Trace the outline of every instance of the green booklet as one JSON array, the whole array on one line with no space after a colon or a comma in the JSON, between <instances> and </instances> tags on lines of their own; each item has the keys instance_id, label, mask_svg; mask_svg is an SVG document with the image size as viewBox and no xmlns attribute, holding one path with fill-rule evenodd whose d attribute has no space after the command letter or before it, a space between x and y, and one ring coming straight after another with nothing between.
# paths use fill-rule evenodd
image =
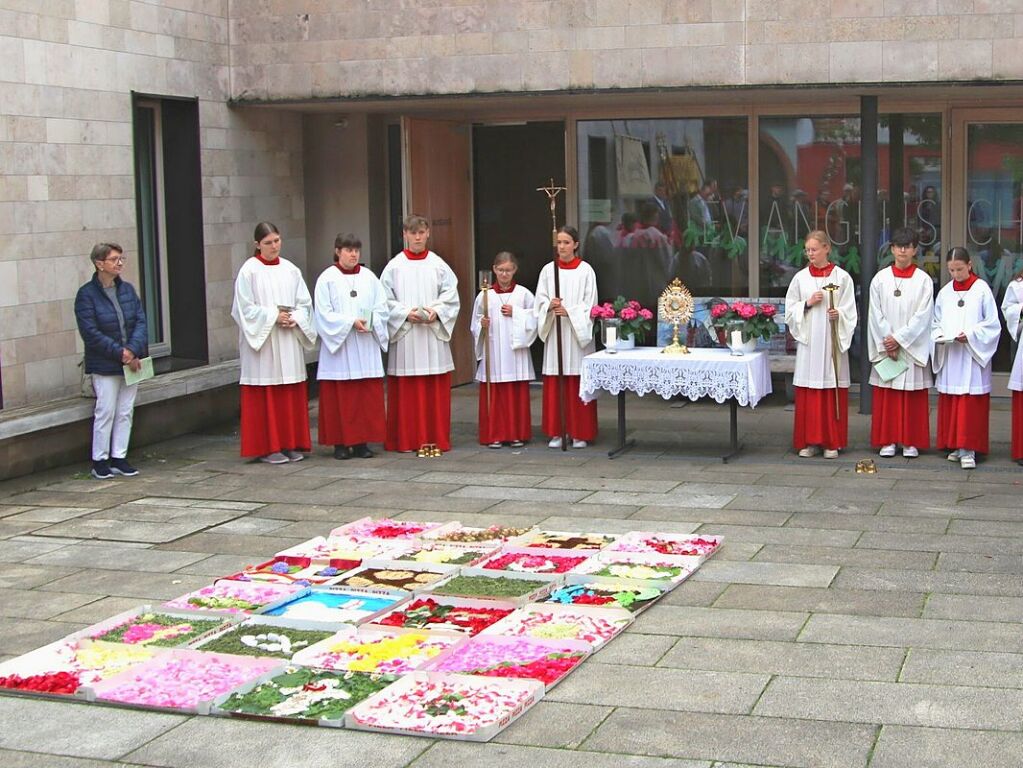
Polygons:
<instances>
[{"instance_id":1,"label":"green booklet","mask_svg":"<svg viewBox=\"0 0 1023 768\"><path fill-rule=\"evenodd\" d=\"M909 366L901 356L896 359L886 356L882 360L874 364L875 370L882 381L886 382L890 381L900 375L907 370Z\"/></svg>"},{"instance_id":2,"label":"green booklet","mask_svg":"<svg viewBox=\"0 0 1023 768\"><path fill-rule=\"evenodd\" d=\"M140 359L141 366L137 372L132 370L129 366L125 365L123 368L125 383L130 386L151 378L155 376L152 357L146 357Z\"/></svg>"}]
</instances>

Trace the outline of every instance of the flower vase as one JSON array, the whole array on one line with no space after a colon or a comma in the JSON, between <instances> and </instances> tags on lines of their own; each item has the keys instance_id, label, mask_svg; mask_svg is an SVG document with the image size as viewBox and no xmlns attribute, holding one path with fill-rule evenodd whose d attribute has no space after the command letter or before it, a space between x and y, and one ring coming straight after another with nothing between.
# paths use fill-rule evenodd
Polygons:
<instances>
[{"instance_id":1,"label":"flower vase","mask_svg":"<svg viewBox=\"0 0 1023 768\"><path fill-rule=\"evenodd\" d=\"M619 337L617 344L617 350L629 350L635 348L635 335L628 335L630 336Z\"/></svg>"}]
</instances>

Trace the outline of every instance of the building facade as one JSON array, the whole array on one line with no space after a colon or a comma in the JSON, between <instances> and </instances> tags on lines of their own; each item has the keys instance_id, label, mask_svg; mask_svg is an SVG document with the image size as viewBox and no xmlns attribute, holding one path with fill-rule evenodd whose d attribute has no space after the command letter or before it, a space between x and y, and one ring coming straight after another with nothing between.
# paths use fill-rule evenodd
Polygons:
<instances>
[{"instance_id":1,"label":"building facade","mask_svg":"<svg viewBox=\"0 0 1023 768\"><path fill-rule=\"evenodd\" d=\"M832 234L837 259L855 274L867 248L885 263L885 233L904 223L920 230L927 271L943 282L943 250L967 244L997 291L1023 266L1023 0L990 0L226 0L0 0L0 379L3 412L58 402L81 391L81 349L71 307L76 289L92 273L87 254L94 242L115 241L126 247L127 278L139 287L151 319L151 346L164 372L224 384L237 355L237 331L229 315L233 277L250 251L254 223L271 220L282 229L285 255L302 267L310 284L330 260L334 233L353 230L363 238L365 260L378 271L400 246L400 215L415 210L434 219L434 248L454 265L468 307L477 275L498 250L510 248L523 256L522 283L530 284L549 255L550 222L546 199L535 189L551 179L566 188L557 217L579 227L605 296L626 293L648 303L665 278L679 274L697 295L779 297L801 262L801 237L812 228ZM879 114L878 241L861 243L861 98L876 96ZM465 328L455 342L461 382L470 379L471 354ZM223 381L208 375L217 366L228 371ZM995 363L1007 371L1008 347Z\"/></svg>"}]
</instances>

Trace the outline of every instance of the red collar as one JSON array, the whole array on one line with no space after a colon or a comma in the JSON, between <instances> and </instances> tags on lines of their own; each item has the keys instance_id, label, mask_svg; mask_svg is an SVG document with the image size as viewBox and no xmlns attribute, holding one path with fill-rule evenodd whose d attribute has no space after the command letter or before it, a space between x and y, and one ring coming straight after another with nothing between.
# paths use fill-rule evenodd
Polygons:
<instances>
[{"instance_id":1,"label":"red collar","mask_svg":"<svg viewBox=\"0 0 1023 768\"><path fill-rule=\"evenodd\" d=\"M495 283L493 284L492 289L495 293L500 294L504 294L511 293L515 290L516 284L513 280L508 289L502 289L499 284Z\"/></svg>"},{"instance_id":2,"label":"red collar","mask_svg":"<svg viewBox=\"0 0 1023 768\"><path fill-rule=\"evenodd\" d=\"M958 292L967 291L979 280L979 277L971 271L970 275L966 280L961 282L953 280L953 290Z\"/></svg>"},{"instance_id":3,"label":"red collar","mask_svg":"<svg viewBox=\"0 0 1023 768\"><path fill-rule=\"evenodd\" d=\"M898 278L911 278L916 270L916 265L911 263L906 269L899 269L893 262L892 269L893 275Z\"/></svg>"},{"instance_id":4,"label":"red collar","mask_svg":"<svg viewBox=\"0 0 1023 768\"><path fill-rule=\"evenodd\" d=\"M272 260L267 260L262 257L260 253L255 253L254 256L256 258L264 265L271 266L277 265L281 262L279 256Z\"/></svg>"},{"instance_id":5,"label":"red collar","mask_svg":"<svg viewBox=\"0 0 1023 768\"><path fill-rule=\"evenodd\" d=\"M576 256L572 261L568 262L564 262L559 258L555 258L559 268L564 269L576 269L580 265L582 261L580 257Z\"/></svg>"},{"instance_id":6,"label":"red collar","mask_svg":"<svg viewBox=\"0 0 1023 768\"><path fill-rule=\"evenodd\" d=\"M416 261L423 260L428 256L429 250L425 250L420 253L413 253L407 248L402 251L408 259Z\"/></svg>"},{"instance_id":7,"label":"red collar","mask_svg":"<svg viewBox=\"0 0 1023 768\"><path fill-rule=\"evenodd\" d=\"M818 268L810 264L808 268L811 276L816 277L828 277L832 272L835 265L829 262L824 268Z\"/></svg>"},{"instance_id":8,"label":"red collar","mask_svg":"<svg viewBox=\"0 0 1023 768\"><path fill-rule=\"evenodd\" d=\"M356 266L349 270L342 267L339 262L334 264L343 274L350 275L356 275L360 272L361 266L360 264L356 264Z\"/></svg>"}]
</instances>

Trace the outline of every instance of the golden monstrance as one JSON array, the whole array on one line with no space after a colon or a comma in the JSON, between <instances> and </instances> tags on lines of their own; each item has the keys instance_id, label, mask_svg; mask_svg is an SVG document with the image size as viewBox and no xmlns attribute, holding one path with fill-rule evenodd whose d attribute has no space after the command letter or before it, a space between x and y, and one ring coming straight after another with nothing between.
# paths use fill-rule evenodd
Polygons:
<instances>
[{"instance_id":1,"label":"golden monstrance","mask_svg":"<svg viewBox=\"0 0 1023 768\"><path fill-rule=\"evenodd\" d=\"M659 316L673 324L673 335L671 343L660 351L664 354L689 354L687 347L679 343L679 326L688 323L694 312L694 303L691 293L677 277L663 291L658 301Z\"/></svg>"}]
</instances>

